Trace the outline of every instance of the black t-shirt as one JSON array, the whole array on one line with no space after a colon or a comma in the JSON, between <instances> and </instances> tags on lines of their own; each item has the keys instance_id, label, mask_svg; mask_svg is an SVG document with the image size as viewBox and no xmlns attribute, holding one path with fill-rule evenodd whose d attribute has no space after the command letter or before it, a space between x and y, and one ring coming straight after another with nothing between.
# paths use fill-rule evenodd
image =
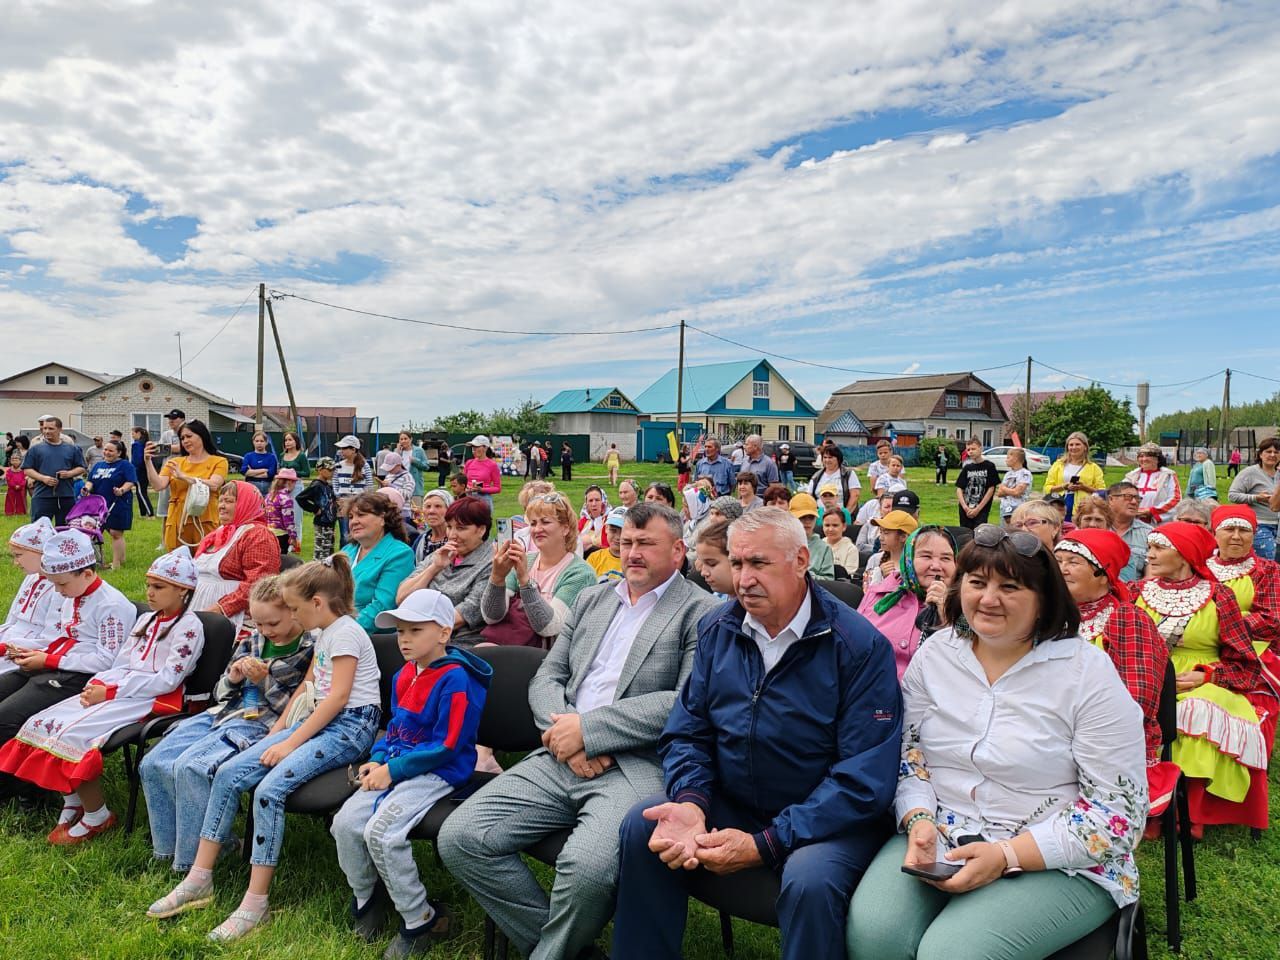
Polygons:
<instances>
[{"instance_id":1,"label":"black t-shirt","mask_svg":"<svg viewBox=\"0 0 1280 960\"><path fill-rule=\"evenodd\" d=\"M984 460L980 463L967 462L961 467L955 486L963 492L965 506L974 507L981 501L986 492L999 486L1000 478L995 466L988 460Z\"/></svg>"}]
</instances>

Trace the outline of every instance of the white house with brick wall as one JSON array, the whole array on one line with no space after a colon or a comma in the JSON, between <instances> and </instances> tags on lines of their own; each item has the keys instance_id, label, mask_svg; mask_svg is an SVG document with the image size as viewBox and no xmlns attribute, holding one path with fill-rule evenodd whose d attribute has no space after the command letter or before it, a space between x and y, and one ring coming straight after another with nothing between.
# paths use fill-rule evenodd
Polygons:
<instances>
[{"instance_id":1,"label":"white house with brick wall","mask_svg":"<svg viewBox=\"0 0 1280 960\"><path fill-rule=\"evenodd\" d=\"M49 362L0 380L0 432L35 431L38 427L37 418L43 415L53 415L62 420L64 427L79 430L81 409L80 396L115 379L114 375L88 371L55 362Z\"/></svg>"},{"instance_id":2,"label":"white house with brick wall","mask_svg":"<svg viewBox=\"0 0 1280 960\"><path fill-rule=\"evenodd\" d=\"M127 433L135 426L145 427L154 439L166 428L165 415L173 408L183 410L187 420L200 420L207 424L213 433L234 431L238 423L253 422L238 412L233 401L225 399L188 383L141 368L129 374L99 385L79 395L81 430L88 435L104 435L113 428Z\"/></svg>"}]
</instances>

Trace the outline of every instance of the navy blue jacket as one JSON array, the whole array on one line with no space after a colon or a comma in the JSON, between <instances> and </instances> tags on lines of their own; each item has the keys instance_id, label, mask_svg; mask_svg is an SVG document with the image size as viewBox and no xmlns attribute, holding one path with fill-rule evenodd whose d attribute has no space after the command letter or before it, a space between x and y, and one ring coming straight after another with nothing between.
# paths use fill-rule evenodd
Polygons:
<instances>
[{"instance_id":1,"label":"navy blue jacket","mask_svg":"<svg viewBox=\"0 0 1280 960\"><path fill-rule=\"evenodd\" d=\"M764 863L776 867L797 847L864 829L881 829L897 788L902 730L902 703L891 645L865 618L810 581L811 617L803 637L791 646L768 675L757 645L743 628L744 608L733 600L701 619L694 667L659 740L667 795L676 802L694 802L708 812L713 795L719 795L770 824L754 837Z\"/></svg>"}]
</instances>

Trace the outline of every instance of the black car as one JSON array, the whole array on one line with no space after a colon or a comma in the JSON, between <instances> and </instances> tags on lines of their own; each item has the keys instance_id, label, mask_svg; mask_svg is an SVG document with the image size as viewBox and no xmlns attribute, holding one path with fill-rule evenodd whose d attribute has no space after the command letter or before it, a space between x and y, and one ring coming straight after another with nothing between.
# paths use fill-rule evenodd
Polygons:
<instances>
[{"instance_id":1,"label":"black car","mask_svg":"<svg viewBox=\"0 0 1280 960\"><path fill-rule=\"evenodd\" d=\"M817 455L815 446L806 442L787 441L790 451L796 459L794 474L796 481L807 481L814 475ZM768 441L763 443L763 450L765 455L775 459L781 442Z\"/></svg>"}]
</instances>

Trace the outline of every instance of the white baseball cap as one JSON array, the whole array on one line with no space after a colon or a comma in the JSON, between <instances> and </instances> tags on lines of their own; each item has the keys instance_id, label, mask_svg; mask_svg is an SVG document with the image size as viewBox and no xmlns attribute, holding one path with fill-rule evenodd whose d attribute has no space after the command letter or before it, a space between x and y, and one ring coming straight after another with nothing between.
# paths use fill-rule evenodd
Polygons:
<instances>
[{"instance_id":1,"label":"white baseball cap","mask_svg":"<svg viewBox=\"0 0 1280 960\"><path fill-rule=\"evenodd\" d=\"M361 441L353 435L346 435L335 444L335 448L353 448L357 450L361 450Z\"/></svg>"},{"instance_id":2,"label":"white baseball cap","mask_svg":"<svg viewBox=\"0 0 1280 960\"><path fill-rule=\"evenodd\" d=\"M396 609L379 613L375 619L375 624L378 628L393 629L401 622L415 623L434 622L442 626L453 627L455 620L455 609L449 598L439 591L429 588L413 591Z\"/></svg>"},{"instance_id":3,"label":"white baseball cap","mask_svg":"<svg viewBox=\"0 0 1280 960\"><path fill-rule=\"evenodd\" d=\"M490 446L489 436L477 434L470 442L469 446L478 446L482 445L486 447Z\"/></svg>"}]
</instances>

